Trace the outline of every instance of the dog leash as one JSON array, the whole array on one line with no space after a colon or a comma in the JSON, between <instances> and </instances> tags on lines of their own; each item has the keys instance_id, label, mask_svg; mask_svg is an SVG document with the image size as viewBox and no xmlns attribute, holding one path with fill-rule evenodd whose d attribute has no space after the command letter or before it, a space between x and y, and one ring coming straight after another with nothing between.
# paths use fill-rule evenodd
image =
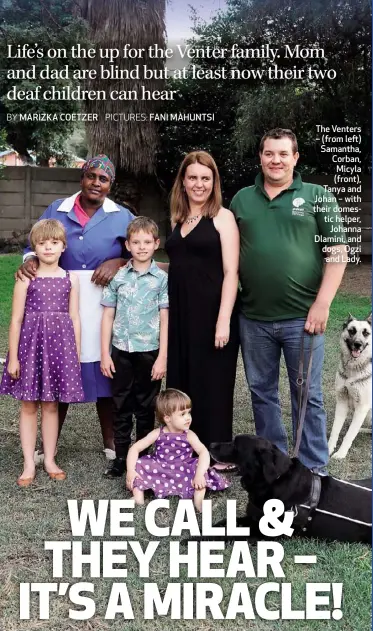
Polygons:
<instances>
[{"instance_id":1,"label":"dog leash","mask_svg":"<svg viewBox=\"0 0 373 631\"><path fill-rule=\"evenodd\" d=\"M311 335L311 339L308 364L306 376L306 380L304 380L303 375L305 361L304 344L304 340L307 334L305 331L301 340L300 355L298 369L298 376L296 381L298 389L298 413L296 433L296 440L293 453L294 457L298 456L307 406L308 396L311 378L313 354L314 335Z\"/></svg>"}]
</instances>

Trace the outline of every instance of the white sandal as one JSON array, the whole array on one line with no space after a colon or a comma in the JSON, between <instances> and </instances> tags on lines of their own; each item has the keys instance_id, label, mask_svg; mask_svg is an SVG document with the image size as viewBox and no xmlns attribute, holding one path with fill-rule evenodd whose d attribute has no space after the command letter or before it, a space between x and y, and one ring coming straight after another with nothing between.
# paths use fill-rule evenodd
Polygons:
<instances>
[{"instance_id":1,"label":"white sandal","mask_svg":"<svg viewBox=\"0 0 373 631\"><path fill-rule=\"evenodd\" d=\"M36 466L43 465L44 463L44 452L43 452L39 450L35 450L34 453L34 463ZM55 457L57 454L57 447L55 451Z\"/></svg>"},{"instance_id":2,"label":"white sandal","mask_svg":"<svg viewBox=\"0 0 373 631\"><path fill-rule=\"evenodd\" d=\"M107 461L111 461L115 460L116 456L116 455L115 451L109 448L104 448L103 451Z\"/></svg>"},{"instance_id":3,"label":"white sandal","mask_svg":"<svg viewBox=\"0 0 373 631\"><path fill-rule=\"evenodd\" d=\"M34 462L36 466L42 465L44 462L44 453L39 451L40 450L35 450L34 453Z\"/></svg>"}]
</instances>

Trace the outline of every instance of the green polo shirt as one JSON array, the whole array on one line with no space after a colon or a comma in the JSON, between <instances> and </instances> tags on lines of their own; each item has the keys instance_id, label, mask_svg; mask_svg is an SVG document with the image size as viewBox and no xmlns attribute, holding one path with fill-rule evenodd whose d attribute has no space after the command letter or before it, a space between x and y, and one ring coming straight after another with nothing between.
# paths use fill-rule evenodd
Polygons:
<instances>
[{"instance_id":1,"label":"green polo shirt","mask_svg":"<svg viewBox=\"0 0 373 631\"><path fill-rule=\"evenodd\" d=\"M345 235L336 199L320 185L302 182L299 173L295 171L293 183L271 201L264 189L263 177L260 173L255 180L255 185L242 189L236 194L231 203L231 208L236 218L240 233L240 263L239 270L242 289L241 298L241 311L247 318L269 321L305 317L319 290L323 273L323 247L345 243Z\"/></svg>"}]
</instances>

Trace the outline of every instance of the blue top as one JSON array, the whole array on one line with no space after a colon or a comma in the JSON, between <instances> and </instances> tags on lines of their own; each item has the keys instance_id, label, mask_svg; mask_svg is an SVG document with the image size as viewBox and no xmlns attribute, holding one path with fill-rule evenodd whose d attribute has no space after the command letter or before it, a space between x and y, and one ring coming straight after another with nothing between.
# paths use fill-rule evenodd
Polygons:
<instances>
[{"instance_id":1,"label":"blue top","mask_svg":"<svg viewBox=\"0 0 373 631\"><path fill-rule=\"evenodd\" d=\"M80 192L66 199L55 200L45 211L39 219L58 219L65 226L67 237L67 247L61 256L59 264L65 270L94 270L105 261L123 256L123 244L126 237L128 224L134 219L134 215L127 209L106 198L102 205L83 228L79 222L73 210L75 199L80 193ZM26 254L32 252L29 246L24 252Z\"/></svg>"},{"instance_id":2,"label":"blue top","mask_svg":"<svg viewBox=\"0 0 373 631\"><path fill-rule=\"evenodd\" d=\"M112 344L118 349L129 352L142 352L159 349L160 318L159 310L168 307L167 273L157 267L156 263L152 261L148 269L144 272L140 272L134 269L131 260L127 266L120 269L108 286L104 288L101 304L107 307L116 307L116 314L114 319Z\"/></svg>"}]
</instances>

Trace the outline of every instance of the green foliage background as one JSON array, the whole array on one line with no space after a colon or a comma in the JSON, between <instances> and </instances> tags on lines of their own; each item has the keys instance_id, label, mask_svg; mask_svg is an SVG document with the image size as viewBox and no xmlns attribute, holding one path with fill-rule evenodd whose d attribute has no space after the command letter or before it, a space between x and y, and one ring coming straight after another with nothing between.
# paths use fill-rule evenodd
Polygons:
<instances>
[{"instance_id":1,"label":"green foliage background","mask_svg":"<svg viewBox=\"0 0 373 631\"><path fill-rule=\"evenodd\" d=\"M76 101L55 101L29 100L11 101L5 97L12 86L16 85L18 90L34 90L36 85L41 85L43 90L50 88L51 80L13 79L7 77L9 70L29 69L35 63L37 73L48 64L51 69L60 69L68 63L71 70L78 66L78 60L38 58L31 59L9 58L9 46L13 46L12 52L16 52L18 46L38 44L40 48L70 49L71 46L84 38L86 30L85 23L79 18L78 4L71 0L0 0L0 57L2 64L0 75L0 121L6 129L6 141L26 160L31 162L30 151L34 151L40 164L46 163L50 155L58 155L62 164L68 159L65 148L65 140L74 128L74 123L58 122L9 122L6 118L7 114L30 114L43 112L49 114L62 112L71 113L78 111L80 104ZM52 82L58 89L71 82L61 79Z\"/></svg>"},{"instance_id":2,"label":"green foliage background","mask_svg":"<svg viewBox=\"0 0 373 631\"><path fill-rule=\"evenodd\" d=\"M363 173L369 173L371 161L371 4L369 0L283 0L227 0L226 6L208 22L201 21L195 12L194 37L188 42L196 48L216 47L229 49L234 43L243 48L260 48L267 44L283 52L285 45L292 47L299 45L304 49L325 49L325 59L284 59L283 54L278 62L282 70L295 67L299 70L310 68L320 71L333 68L337 74L336 79L312 80L268 80L195 79L169 80L167 88L179 90L176 99L163 104L164 111L190 113L210 112L216 114L213 121L162 122L158 130L160 139L157 157L157 174L165 189L169 190L181 159L188 151L199 148L209 150L217 160L225 190L225 198L230 198L238 188L251 182L258 165L257 150L259 140L265 130L278 126L293 128L298 137L301 153L299 168L308 173L326 174L334 171L329 154L322 154L316 141L316 124L361 127L362 138L360 155ZM37 43L45 47L68 48L79 41L83 46L88 44L88 28L81 16L81 0L0 0L0 57L4 60L0 78L0 125L6 128L6 139L22 156L29 158L28 151L35 150L39 164L43 164L50 155L59 155L61 164L66 157L65 141L77 130L72 124L35 122L11 123L6 121L6 114L29 113L44 111L48 113L73 112L85 107L84 102L70 101L9 101L4 97L15 81L7 78L7 70L24 68L33 63L39 68L49 62L51 68L60 69L68 62L71 69L77 67L81 60L39 60L7 59L7 46ZM222 67L260 70L268 67L268 59L239 60L199 59L192 62L200 69L213 71ZM136 110L137 104L119 102L109 111L127 112ZM114 151L119 129L107 126L105 132ZM19 88L30 89L35 86L35 81L16 81ZM112 26L116 42L121 42L115 19ZM143 18L139 10L136 29L141 32ZM132 88L128 81L115 86L127 89ZM137 141L139 156L146 148ZM122 0L119 10L126 11L126 1ZM53 83L64 85L67 81L61 80ZM104 3L101 7L107 17Z\"/></svg>"},{"instance_id":3,"label":"green foliage background","mask_svg":"<svg viewBox=\"0 0 373 631\"><path fill-rule=\"evenodd\" d=\"M371 154L371 5L369 0L331 0L326 3L321 0L284 0L228 0L227 7L208 23L195 20L195 37L188 42L195 48L217 47L229 49L234 43L243 48L260 48L266 44L280 49L281 59L277 62L283 70L291 68L324 70L334 68L337 74L337 78L312 81L307 79L295 80L238 80L222 79L169 81L180 91L172 106L174 112L215 112L215 120L210 122L163 123L162 132L162 148L159 157L159 168L165 181L169 182L175 176L175 167L186 152L197 148L209 150L217 161L225 188L226 196L230 197L238 188L249 183L258 164L257 149L263 132L277 126L293 129L298 137L301 156L300 169L309 173L328 174L336 170L328 154L320 154L316 140L316 124L362 127L361 162L364 173L370 172ZM192 61L199 69L212 70L224 67L263 69L268 67L268 61L260 59L239 60L197 59ZM283 53L285 45L312 49L324 48L326 59L284 59Z\"/></svg>"}]
</instances>

